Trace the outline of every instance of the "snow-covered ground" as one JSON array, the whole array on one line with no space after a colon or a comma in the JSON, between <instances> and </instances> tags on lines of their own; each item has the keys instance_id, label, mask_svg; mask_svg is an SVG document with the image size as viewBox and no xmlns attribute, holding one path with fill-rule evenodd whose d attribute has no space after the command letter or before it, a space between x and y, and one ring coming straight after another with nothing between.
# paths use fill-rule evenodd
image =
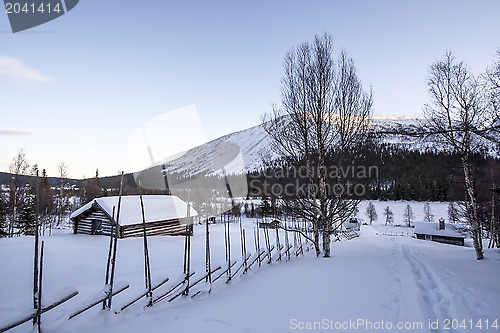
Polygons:
<instances>
[{"instance_id":1,"label":"snow-covered ground","mask_svg":"<svg viewBox=\"0 0 500 333\"><path fill-rule=\"evenodd\" d=\"M322 330L353 332L378 332L383 331L406 332L467 332L500 331L500 249L485 249L485 260L476 261L473 248L443 244L406 237L385 236L380 231L384 223L382 208L389 205L398 220L400 206L406 206L406 202L375 202L379 218L372 226L362 226L361 237L332 244L332 258L316 258L311 250L303 257L262 266L226 284L221 281L214 284L212 293L193 298L182 297L171 303L163 302L144 310L139 303L118 314L101 310L98 306L69 321L65 320L68 313L88 297L103 288L109 238L102 236L72 235L66 231L45 238L44 281L43 294L49 296L68 286L75 286L81 294L43 315L43 328L49 332L280 332ZM32 237L22 237L10 239L0 239L0 326L31 307L32 269ZM140 238L118 240L116 281L128 281L131 287L112 299L116 309L131 296L144 288L143 244ZM149 237L149 249L153 279L166 273L173 281L182 272L183 237ZM192 266L195 271L204 272L205 244L204 226L197 225L192 240ZM224 225L217 224L210 226L212 262L224 263ZM232 258L241 259L238 224L231 224ZM244 219L248 250L254 253L253 238L254 220ZM431 208L437 219L446 212L447 203L431 203ZM411 203L417 222L423 217L423 203ZM30 330L31 323L26 323L9 332L25 332ZM364 217L364 207L360 207L359 217ZM482 330L475 326L482 323Z\"/></svg>"}]
</instances>

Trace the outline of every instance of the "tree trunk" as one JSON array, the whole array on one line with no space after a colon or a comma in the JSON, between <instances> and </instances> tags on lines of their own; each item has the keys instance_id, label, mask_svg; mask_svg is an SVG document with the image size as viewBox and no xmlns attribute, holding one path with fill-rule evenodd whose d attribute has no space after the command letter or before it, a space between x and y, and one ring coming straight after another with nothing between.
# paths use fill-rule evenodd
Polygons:
<instances>
[{"instance_id":1,"label":"tree trunk","mask_svg":"<svg viewBox=\"0 0 500 333\"><path fill-rule=\"evenodd\" d=\"M495 211L495 195L493 192L492 197L491 205L492 207L491 215L490 228L490 240L487 248L491 248L495 247L497 238L497 229ZM494 185L493 183L493 187L494 189Z\"/></svg>"},{"instance_id":2,"label":"tree trunk","mask_svg":"<svg viewBox=\"0 0 500 333\"><path fill-rule=\"evenodd\" d=\"M319 257L320 253L319 239L320 237L319 229L317 219L315 220L313 220L313 226L314 240L314 244L316 253L316 257Z\"/></svg>"},{"instance_id":3,"label":"tree trunk","mask_svg":"<svg viewBox=\"0 0 500 333\"><path fill-rule=\"evenodd\" d=\"M473 241L476 254L477 260L480 260L484 258L482 248L480 233L478 212L473 181L472 180L472 173L470 161L469 162L468 157L462 157L462 163L464 171L465 183L466 191L468 195L469 201L467 208L468 212L467 213L470 225L471 225Z\"/></svg>"},{"instance_id":4,"label":"tree trunk","mask_svg":"<svg viewBox=\"0 0 500 333\"><path fill-rule=\"evenodd\" d=\"M312 162L310 161L310 157L308 152L309 150L309 143L307 139L305 140L306 156L306 167L308 172L309 184L308 192L307 196L304 200L312 200L314 207L316 204L316 195L314 185L315 184L314 179L314 175L312 167ZM319 230L318 219L313 217L312 224L313 222L314 244L316 255L318 258L320 254L320 248L319 241L320 235Z\"/></svg>"},{"instance_id":5,"label":"tree trunk","mask_svg":"<svg viewBox=\"0 0 500 333\"><path fill-rule=\"evenodd\" d=\"M323 250L324 252L323 257L328 258L330 257L330 229L329 224L326 224L323 230Z\"/></svg>"}]
</instances>

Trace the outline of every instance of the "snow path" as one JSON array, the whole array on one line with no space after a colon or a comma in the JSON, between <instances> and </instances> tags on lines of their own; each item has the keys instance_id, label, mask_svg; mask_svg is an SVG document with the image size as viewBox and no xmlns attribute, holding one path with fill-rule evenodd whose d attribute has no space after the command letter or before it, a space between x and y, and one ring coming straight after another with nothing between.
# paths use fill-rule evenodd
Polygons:
<instances>
[{"instance_id":1,"label":"snow path","mask_svg":"<svg viewBox=\"0 0 500 333\"><path fill-rule=\"evenodd\" d=\"M465 285L458 274L443 265L434 261L433 256L436 252L430 252L422 251L421 244L417 240L391 237L392 246L390 270L392 278L389 290L392 296L390 303L385 306L393 312L390 317L393 322L404 322L414 320L419 317L425 322L425 320L433 322L437 320L442 324L444 319L471 320L476 323L480 320L486 320L493 321L499 317L485 315L495 308L482 299L475 290ZM473 332L478 331L470 327L454 329L451 327L444 330L441 324L437 329L429 329L430 332ZM434 244L437 251L440 246L449 247L449 245ZM413 311L407 314L408 309Z\"/></svg>"},{"instance_id":2,"label":"snow path","mask_svg":"<svg viewBox=\"0 0 500 333\"><path fill-rule=\"evenodd\" d=\"M438 284L440 277L436 274L432 272L429 265L424 263L413 253L413 249L407 245L402 245L402 251L403 255L411 267L420 298L420 309L426 317L433 321L436 319L449 318L454 318L450 312L450 304L449 297L444 297L442 287Z\"/></svg>"},{"instance_id":3,"label":"snow path","mask_svg":"<svg viewBox=\"0 0 500 333\"><path fill-rule=\"evenodd\" d=\"M467 287L454 272L444 267L439 267L435 265L430 257L426 257L425 261L421 259L417 249L404 243L402 246L403 255L411 267L416 284L419 289L421 304L421 310L433 321L436 319L472 319L475 323L480 319L490 319L482 314L487 313L488 303L477 298L477 294L474 289ZM464 332L474 332L474 330L461 328L459 331ZM443 332L443 330L436 329L431 332ZM456 332L452 327L448 332Z\"/></svg>"}]
</instances>

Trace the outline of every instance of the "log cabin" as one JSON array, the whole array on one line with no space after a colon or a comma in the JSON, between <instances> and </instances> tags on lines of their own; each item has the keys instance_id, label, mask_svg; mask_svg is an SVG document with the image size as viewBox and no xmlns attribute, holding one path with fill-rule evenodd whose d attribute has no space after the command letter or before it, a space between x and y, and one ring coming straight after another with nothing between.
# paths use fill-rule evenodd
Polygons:
<instances>
[{"instance_id":1,"label":"log cabin","mask_svg":"<svg viewBox=\"0 0 500 333\"><path fill-rule=\"evenodd\" d=\"M459 234L455 231L447 227L446 229L444 219L440 219L438 223L430 222L416 222L415 225L414 234L417 239L428 240L443 243L464 246L465 242L465 237Z\"/></svg>"},{"instance_id":2,"label":"log cabin","mask_svg":"<svg viewBox=\"0 0 500 333\"><path fill-rule=\"evenodd\" d=\"M118 238L135 237L143 236L143 228L142 209L139 195L121 196L120 213L118 217L118 205L119 197L115 196L96 198L72 213L70 217L73 223L73 234L101 235L111 235L112 229L116 230ZM148 236L159 235L185 235L188 231L189 235L193 233L193 217L197 216L197 212L190 206L188 215L188 204L177 197L170 195L143 195L145 222L146 220L146 233Z\"/></svg>"}]
</instances>

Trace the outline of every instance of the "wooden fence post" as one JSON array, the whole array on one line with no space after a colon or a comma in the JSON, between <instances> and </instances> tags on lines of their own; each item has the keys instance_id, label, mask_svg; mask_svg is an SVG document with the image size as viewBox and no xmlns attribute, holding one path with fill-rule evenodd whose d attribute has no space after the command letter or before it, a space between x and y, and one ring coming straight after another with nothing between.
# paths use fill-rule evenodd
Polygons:
<instances>
[{"instance_id":1,"label":"wooden fence post","mask_svg":"<svg viewBox=\"0 0 500 333\"><path fill-rule=\"evenodd\" d=\"M116 264L117 242L119 226L119 222L121 207L121 201L123 189L123 184L124 172L122 171L121 175L121 179L120 186L117 213L116 227L114 237L113 251L111 263L111 273L110 280L109 285L110 283L110 288L108 298L107 308L111 310L111 306L113 294L113 288L115 268Z\"/></svg>"},{"instance_id":2,"label":"wooden fence post","mask_svg":"<svg viewBox=\"0 0 500 333\"><path fill-rule=\"evenodd\" d=\"M144 257L145 271L145 286L148 292L147 293L148 302L147 306L149 307L152 306L152 293L151 278L151 274L149 256L147 239L146 228L146 223L144 207L142 193L140 189L140 180L139 183L139 192L142 218L143 232Z\"/></svg>"},{"instance_id":3,"label":"wooden fence post","mask_svg":"<svg viewBox=\"0 0 500 333\"><path fill-rule=\"evenodd\" d=\"M38 310L41 306L38 297L38 279L39 271L38 273L39 247L39 221L38 217L39 213L38 211L39 207L39 173L37 169L36 174L36 210L35 214L36 216L35 220L34 243L34 255L33 278L33 306L34 310ZM35 325L37 321L37 316L33 320L33 325Z\"/></svg>"}]
</instances>

